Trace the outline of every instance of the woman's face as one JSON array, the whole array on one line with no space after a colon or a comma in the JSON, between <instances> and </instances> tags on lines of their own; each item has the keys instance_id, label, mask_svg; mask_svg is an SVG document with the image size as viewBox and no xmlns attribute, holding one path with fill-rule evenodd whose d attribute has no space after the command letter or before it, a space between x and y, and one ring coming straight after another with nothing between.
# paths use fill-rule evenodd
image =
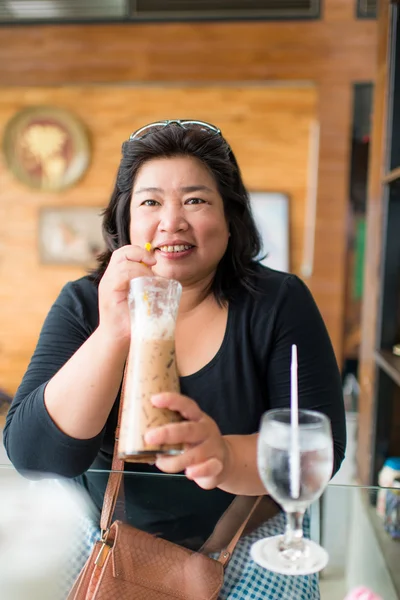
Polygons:
<instances>
[{"instance_id":1,"label":"woman's face","mask_svg":"<svg viewBox=\"0 0 400 600\"><path fill-rule=\"evenodd\" d=\"M151 159L140 168L134 182L131 204L131 217L130 234L131 244L143 247L148 241L152 245L157 263L152 271L157 275L175 279L185 285L189 285L206 279L213 275L228 246L229 232L224 212L223 201L219 193L214 178L202 162L192 156L167 158Z\"/></svg>"}]
</instances>

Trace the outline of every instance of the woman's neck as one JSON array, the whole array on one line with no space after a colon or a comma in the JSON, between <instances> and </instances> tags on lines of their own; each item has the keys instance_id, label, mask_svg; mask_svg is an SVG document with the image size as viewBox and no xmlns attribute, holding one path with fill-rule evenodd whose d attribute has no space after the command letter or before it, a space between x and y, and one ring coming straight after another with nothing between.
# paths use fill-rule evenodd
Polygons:
<instances>
[{"instance_id":1,"label":"woman's neck","mask_svg":"<svg viewBox=\"0 0 400 600\"><path fill-rule=\"evenodd\" d=\"M206 279L189 285L183 285L182 290L182 295L180 303L179 314L182 316L186 316L191 313L196 311L196 309L208 302L216 303L214 296L211 291L211 285L214 275L213 275Z\"/></svg>"}]
</instances>

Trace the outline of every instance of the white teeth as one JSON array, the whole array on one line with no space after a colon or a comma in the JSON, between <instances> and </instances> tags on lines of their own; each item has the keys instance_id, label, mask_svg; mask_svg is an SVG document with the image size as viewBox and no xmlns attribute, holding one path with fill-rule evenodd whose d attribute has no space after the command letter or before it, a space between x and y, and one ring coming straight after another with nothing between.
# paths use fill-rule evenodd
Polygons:
<instances>
[{"instance_id":1,"label":"white teeth","mask_svg":"<svg viewBox=\"0 0 400 600\"><path fill-rule=\"evenodd\" d=\"M161 246L160 249L161 251L166 252L181 252L185 250L188 250L192 247L189 245L177 245L173 246Z\"/></svg>"}]
</instances>

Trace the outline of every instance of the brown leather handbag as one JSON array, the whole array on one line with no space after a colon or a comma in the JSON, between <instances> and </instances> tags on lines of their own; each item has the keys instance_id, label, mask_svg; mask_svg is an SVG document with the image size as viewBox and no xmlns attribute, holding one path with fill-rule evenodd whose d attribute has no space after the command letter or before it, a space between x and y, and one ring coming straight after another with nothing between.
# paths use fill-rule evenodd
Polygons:
<instances>
[{"instance_id":1,"label":"brown leather handbag","mask_svg":"<svg viewBox=\"0 0 400 600\"><path fill-rule=\"evenodd\" d=\"M203 546L199 552L194 552L176 544L137 529L118 520L111 523L121 485L124 468L124 461L118 458L117 441L114 448L112 467L105 494L100 523L103 538L96 543L86 563L69 594L67 600L216 600L223 583L224 570L242 533L247 533L275 514L279 510L276 504L268 497L237 496L219 520L213 533ZM218 559L211 559L207 554L219 552ZM118 440L120 408L116 436Z\"/></svg>"},{"instance_id":2,"label":"brown leather handbag","mask_svg":"<svg viewBox=\"0 0 400 600\"><path fill-rule=\"evenodd\" d=\"M237 497L218 522L213 534L199 552L194 552L171 542L139 530L118 520L110 524L123 474L123 461L118 459L114 450L113 470L110 474L106 491L101 518L102 540L96 543L85 565L68 596L68 600L165 600L169 599L192 600L216 600L223 583L224 570L233 552L235 546L261 499L260 497ZM220 552L217 560L210 558L205 554L218 551L227 535L231 535L232 529L239 520L240 525L229 542Z\"/></svg>"}]
</instances>

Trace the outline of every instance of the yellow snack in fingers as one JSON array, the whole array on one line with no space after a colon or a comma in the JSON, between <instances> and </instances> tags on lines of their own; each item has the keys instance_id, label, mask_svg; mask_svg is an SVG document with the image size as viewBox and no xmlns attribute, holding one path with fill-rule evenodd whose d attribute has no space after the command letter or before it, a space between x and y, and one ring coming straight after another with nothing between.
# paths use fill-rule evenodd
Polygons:
<instances>
[{"instance_id":1,"label":"yellow snack in fingers","mask_svg":"<svg viewBox=\"0 0 400 600\"><path fill-rule=\"evenodd\" d=\"M148 251L150 251L152 248L151 244L152 243L148 242L144 245L144 248ZM145 266L147 266L142 260L141 263L142 264Z\"/></svg>"}]
</instances>

